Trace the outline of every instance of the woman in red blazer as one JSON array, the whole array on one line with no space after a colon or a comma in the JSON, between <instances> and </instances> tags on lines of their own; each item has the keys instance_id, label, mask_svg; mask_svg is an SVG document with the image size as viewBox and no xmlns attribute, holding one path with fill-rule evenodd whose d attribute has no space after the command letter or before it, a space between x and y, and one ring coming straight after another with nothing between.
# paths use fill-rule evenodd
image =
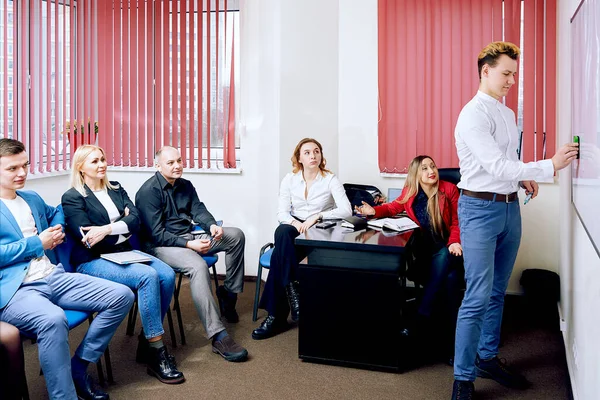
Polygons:
<instances>
[{"instance_id":1,"label":"woman in red blazer","mask_svg":"<svg viewBox=\"0 0 600 400\"><path fill-rule=\"evenodd\" d=\"M373 207L365 203L355 210L361 214L371 217L379 218L393 216L405 211L411 219L419 225L421 229L414 232L411 246L413 263L409 262L408 278L424 286L424 294L418 309L416 329L421 340L430 330L433 313L439 309L435 306L439 302L447 308L444 316L446 328L448 332L444 350L451 356L453 352L454 336L459 300L460 281L462 277L462 265L461 261L462 251L457 211L459 192L454 184L440 180L436 165L431 157L423 155L414 158L410 164L404 188L400 196L392 202Z\"/></svg>"}]
</instances>

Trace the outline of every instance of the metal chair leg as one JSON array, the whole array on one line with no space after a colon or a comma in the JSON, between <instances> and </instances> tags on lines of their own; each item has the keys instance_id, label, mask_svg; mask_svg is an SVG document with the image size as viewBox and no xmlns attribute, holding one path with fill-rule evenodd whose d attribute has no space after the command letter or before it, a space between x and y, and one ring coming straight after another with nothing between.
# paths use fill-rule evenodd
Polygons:
<instances>
[{"instance_id":1,"label":"metal chair leg","mask_svg":"<svg viewBox=\"0 0 600 400\"><path fill-rule=\"evenodd\" d=\"M180 331L180 339L182 345L186 345L186 341L183 322L182 319L180 306L179 299L179 293L180 293L183 276L183 272L179 272L179 277L177 285L175 290L174 297L174 306L173 308L176 313L177 318Z\"/></svg>"},{"instance_id":2,"label":"metal chair leg","mask_svg":"<svg viewBox=\"0 0 600 400\"><path fill-rule=\"evenodd\" d=\"M254 303L253 308L253 315L252 320L255 321L257 320L258 306L259 301L260 297L260 291L262 276L262 268L263 268L260 262L260 258L259 256L258 270L256 282L256 286Z\"/></svg>"},{"instance_id":3,"label":"metal chair leg","mask_svg":"<svg viewBox=\"0 0 600 400\"><path fill-rule=\"evenodd\" d=\"M215 283L215 295L216 295L219 307L219 311L223 309L223 305L221 304L221 300L218 295L217 293L219 285L218 280L218 276L216 270L216 264L215 264L210 268L212 268L213 276Z\"/></svg>"},{"instance_id":4,"label":"metal chair leg","mask_svg":"<svg viewBox=\"0 0 600 400\"><path fill-rule=\"evenodd\" d=\"M133 305L130 310L128 318L127 329L126 334L129 336L133 336L134 334L135 327L137 318L138 306L137 299L137 295Z\"/></svg>"},{"instance_id":5,"label":"metal chair leg","mask_svg":"<svg viewBox=\"0 0 600 400\"><path fill-rule=\"evenodd\" d=\"M172 347L175 348L177 347L176 337L175 334L172 315L170 308L167 311L167 318L170 332L172 340Z\"/></svg>"},{"instance_id":6,"label":"metal chair leg","mask_svg":"<svg viewBox=\"0 0 600 400\"><path fill-rule=\"evenodd\" d=\"M105 386L106 382L102 365L102 362L100 358L96 363L98 375L100 385L103 386Z\"/></svg>"},{"instance_id":7,"label":"metal chair leg","mask_svg":"<svg viewBox=\"0 0 600 400\"><path fill-rule=\"evenodd\" d=\"M253 321L257 320L258 307L260 296L260 287L262 279L262 271L263 267L261 263L261 258L266 252L274 247L274 243L267 243L261 248L259 253L258 270L256 283L255 298L253 308Z\"/></svg>"},{"instance_id":8,"label":"metal chair leg","mask_svg":"<svg viewBox=\"0 0 600 400\"><path fill-rule=\"evenodd\" d=\"M111 360L110 355L109 348L108 345L104 353L105 360L106 364L107 380L109 384L114 384L114 380L113 376Z\"/></svg>"}]
</instances>

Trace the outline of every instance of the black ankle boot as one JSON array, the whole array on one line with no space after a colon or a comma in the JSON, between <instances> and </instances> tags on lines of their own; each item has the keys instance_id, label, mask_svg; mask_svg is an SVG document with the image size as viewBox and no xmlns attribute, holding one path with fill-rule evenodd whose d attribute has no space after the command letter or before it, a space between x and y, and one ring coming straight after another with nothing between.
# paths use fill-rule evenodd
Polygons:
<instances>
[{"instance_id":1,"label":"black ankle boot","mask_svg":"<svg viewBox=\"0 0 600 400\"><path fill-rule=\"evenodd\" d=\"M179 371L178 371L173 358L168 353L166 346L161 347L157 349L157 348L150 347L148 353L147 373L152 376L154 376L163 383L172 384L182 383L185 379L184 375Z\"/></svg>"},{"instance_id":2,"label":"black ankle boot","mask_svg":"<svg viewBox=\"0 0 600 400\"><path fill-rule=\"evenodd\" d=\"M291 281L286 287L286 293L288 300L290 308L291 319L295 322L299 322L299 300L298 281Z\"/></svg>"},{"instance_id":3,"label":"black ankle boot","mask_svg":"<svg viewBox=\"0 0 600 400\"><path fill-rule=\"evenodd\" d=\"M139 334L138 339L138 344L136 352L136 362L139 363L147 363L148 361L149 343L144 334L143 331Z\"/></svg>"},{"instance_id":4,"label":"black ankle boot","mask_svg":"<svg viewBox=\"0 0 600 400\"><path fill-rule=\"evenodd\" d=\"M239 317L235 309L237 300L237 293L233 293L228 291L225 287L221 285L217 289L216 293L220 301L219 302L221 314L229 323L235 323L239 322Z\"/></svg>"}]
</instances>

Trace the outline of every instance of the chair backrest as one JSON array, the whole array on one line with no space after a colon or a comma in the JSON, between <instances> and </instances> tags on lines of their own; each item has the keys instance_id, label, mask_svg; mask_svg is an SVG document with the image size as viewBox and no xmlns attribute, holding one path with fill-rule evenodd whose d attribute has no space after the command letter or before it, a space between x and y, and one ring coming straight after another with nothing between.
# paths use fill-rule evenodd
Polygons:
<instances>
[{"instance_id":1,"label":"chair backrest","mask_svg":"<svg viewBox=\"0 0 600 400\"><path fill-rule=\"evenodd\" d=\"M348 199L351 204L352 208L362 205L363 201L367 203L372 206L376 205L377 199L378 197L382 197L382 192L375 186L359 184L346 183L343 185Z\"/></svg>"},{"instance_id":2,"label":"chair backrest","mask_svg":"<svg viewBox=\"0 0 600 400\"><path fill-rule=\"evenodd\" d=\"M460 169L461 168L440 168L438 169L439 175L439 179L442 180L453 183L454 185L458 184L461 178Z\"/></svg>"},{"instance_id":3,"label":"chair backrest","mask_svg":"<svg viewBox=\"0 0 600 400\"><path fill-rule=\"evenodd\" d=\"M66 272L74 272L74 270L70 263L70 256L76 239L65 233L65 241L61 244L55 248L54 252L57 258L57 262L61 263ZM63 212L61 204L57 207L61 213Z\"/></svg>"}]
</instances>

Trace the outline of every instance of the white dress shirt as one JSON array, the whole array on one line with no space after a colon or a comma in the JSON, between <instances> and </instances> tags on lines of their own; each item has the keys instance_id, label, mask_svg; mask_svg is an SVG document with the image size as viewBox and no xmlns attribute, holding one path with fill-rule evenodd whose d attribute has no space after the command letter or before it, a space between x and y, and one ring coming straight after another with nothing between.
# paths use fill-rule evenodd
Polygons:
<instances>
[{"instance_id":1,"label":"white dress shirt","mask_svg":"<svg viewBox=\"0 0 600 400\"><path fill-rule=\"evenodd\" d=\"M302 171L295 173L288 173L281 182L279 197L278 214L278 221L281 223L291 223L295 217L304 220L313 215L318 213L322 213L324 219L344 218L348 216L352 215L351 205L345 193L343 186L335 175L330 173L325 173L325 176L318 173L308 192L307 198L305 198L306 183L304 180Z\"/></svg>"},{"instance_id":2,"label":"white dress shirt","mask_svg":"<svg viewBox=\"0 0 600 400\"><path fill-rule=\"evenodd\" d=\"M520 136L516 125L514 112L495 98L482 92L478 91L471 101L465 105L459 116L455 130L455 137L461 175L461 180L457 186L462 189L480 192L491 192L501 194L509 194L519 190L519 181L526 180L546 180L551 179L554 173L554 168L551 160L524 163L518 160L518 151L520 143Z\"/></svg>"}]
</instances>

